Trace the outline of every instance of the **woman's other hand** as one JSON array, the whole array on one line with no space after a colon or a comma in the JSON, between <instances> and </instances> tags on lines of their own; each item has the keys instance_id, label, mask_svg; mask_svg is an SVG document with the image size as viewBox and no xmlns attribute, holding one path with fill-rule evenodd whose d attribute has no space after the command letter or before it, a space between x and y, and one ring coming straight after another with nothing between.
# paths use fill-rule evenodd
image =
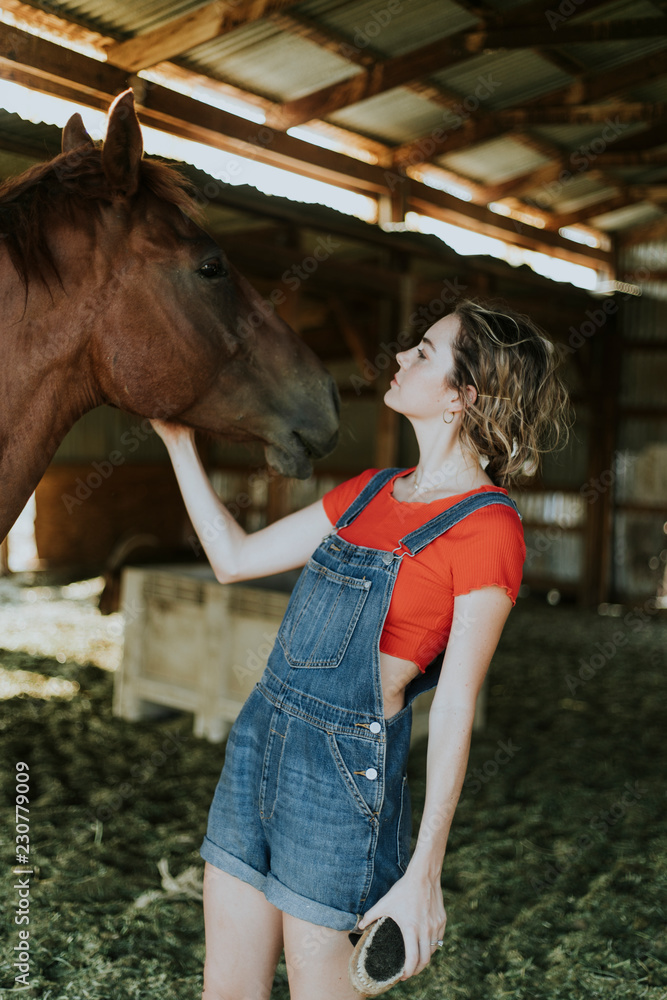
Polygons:
<instances>
[{"instance_id":1,"label":"woman's other hand","mask_svg":"<svg viewBox=\"0 0 667 1000\"><path fill-rule=\"evenodd\" d=\"M438 947L438 942L443 940L447 918L439 879L436 881L409 868L407 871L377 903L365 913L358 927L363 931L369 924L383 916L390 916L399 926L403 936L405 948L405 966L402 980L407 979L423 970Z\"/></svg>"}]
</instances>

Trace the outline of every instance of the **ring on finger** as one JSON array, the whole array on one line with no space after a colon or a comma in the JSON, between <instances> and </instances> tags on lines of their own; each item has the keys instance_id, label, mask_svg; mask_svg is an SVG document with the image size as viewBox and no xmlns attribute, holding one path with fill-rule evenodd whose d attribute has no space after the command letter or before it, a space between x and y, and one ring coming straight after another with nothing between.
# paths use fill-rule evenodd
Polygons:
<instances>
[{"instance_id":1,"label":"ring on finger","mask_svg":"<svg viewBox=\"0 0 667 1000\"><path fill-rule=\"evenodd\" d=\"M430 943L432 947L442 947L444 943L444 939L440 939L434 942L432 940Z\"/></svg>"}]
</instances>

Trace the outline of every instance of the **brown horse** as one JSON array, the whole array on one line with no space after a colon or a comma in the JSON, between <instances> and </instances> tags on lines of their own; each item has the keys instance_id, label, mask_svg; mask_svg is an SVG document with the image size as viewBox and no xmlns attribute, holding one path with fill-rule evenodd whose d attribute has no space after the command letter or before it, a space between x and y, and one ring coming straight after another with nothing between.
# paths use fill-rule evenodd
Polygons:
<instances>
[{"instance_id":1,"label":"brown horse","mask_svg":"<svg viewBox=\"0 0 667 1000\"><path fill-rule=\"evenodd\" d=\"M334 383L320 362L226 259L224 252L191 218L197 210L184 178L166 164L142 159L142 137L130 90L112 104L103 148L96 147L75 114L63 131L63 152L51 162L38 165L0 187L0 342L4 351L0 371L0 538L4 537L30 495L69 428L87 411L106 402L141 417L171 419L229 439L263 441L267 462L281 474L303 478L311 472L310 459L330 452L337 438L338 399Z\"/></svg>"}]
</instances>

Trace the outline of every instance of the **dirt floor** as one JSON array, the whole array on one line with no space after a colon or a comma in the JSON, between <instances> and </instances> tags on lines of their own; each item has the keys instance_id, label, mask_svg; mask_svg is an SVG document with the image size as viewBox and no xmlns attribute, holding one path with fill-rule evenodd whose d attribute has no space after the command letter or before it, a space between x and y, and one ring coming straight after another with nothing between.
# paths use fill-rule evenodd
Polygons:
<instances>
[{"instance_id":1,"label":"dirt floor","mask_svg":"<svg viewBox=\"0 0 667 1000\"><path fill-rule=\"evenodd\" d=\"M396 998L495 1000L667 999L667 854L664 725L667 678L667 621L648 610L611 608L607 615L525 599L514 610L491 668L487 727L474 736L468 774L450 838L442 880L449 920L444 946L424 972L388 994ZM123 633L120 616L101 617L95 608L97 582L31 586L26 581L0 581L0 746L3 763L0 834L6 874L1 901L0 989L13 989L21 947L29 946L29 982L39 1000L148 1000L198 1000L204 951L200 889L202 866L198 851L225 749L193 737L191 716L181 715L148 723L125 723L111 716L112 672L119 661ZM29 765L29 866L16 864L16 762ZM424 743L411 757L414 819L417 824L423 799ZM280 965L273 993L274 1000L288 1000L285 967ZM15 924L15 913L29 915L30 924Z\"/></svg>"}]
</instances>

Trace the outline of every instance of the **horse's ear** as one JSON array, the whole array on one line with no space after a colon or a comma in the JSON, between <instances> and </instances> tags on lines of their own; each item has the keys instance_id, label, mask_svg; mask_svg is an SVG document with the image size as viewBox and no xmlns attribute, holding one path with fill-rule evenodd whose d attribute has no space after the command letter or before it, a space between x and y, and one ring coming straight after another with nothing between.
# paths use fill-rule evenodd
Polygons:
<instances>
[{"instance_id":1,"label":"horse's ear","mask_svg":"<svg viewBox=\"0 0 667 1000\"><path fill-rule=\"evenodd\" d=\"M139 169L143 151L143 145L140 125L135 110L133 93L129 89L115 99L109 111L107 130L102 152L103 169L113 194L131 196L137 191L139 184Z\"/></svg>"},{"instance_id":2,"label":"horse's ear","mask_svg":"<svg viewBox=\"0 0 667 1000\"><path fill-rule=\"evenodd\" d=\"M80 114L76 112L69 120L63 129L62 140L62 153L68 153L82 146L88 146L92 148L94 144L91 138L87 132Z\"/></svg>"}]
</instances>

